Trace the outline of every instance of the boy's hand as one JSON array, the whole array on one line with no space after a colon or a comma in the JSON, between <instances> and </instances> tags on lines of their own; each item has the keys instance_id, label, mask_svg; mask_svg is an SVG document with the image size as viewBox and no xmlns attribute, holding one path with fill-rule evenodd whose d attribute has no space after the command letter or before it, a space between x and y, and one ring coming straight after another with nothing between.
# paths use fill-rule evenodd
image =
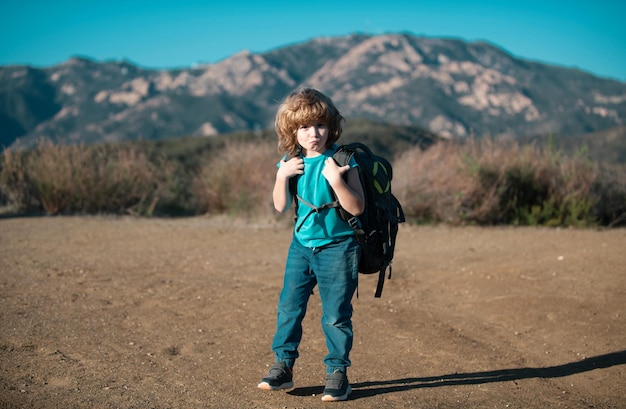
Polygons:
<instances>
[{"instance_id":1,"label":"boy's hand","mask_svg":"<svg viewBox=\"0 0 626 409\"><path fill-rule=\"evenodd\" d=\"M333 158L329 157L326 161L324 169L322 170L322 174L328 181L332 186L341 181L342 175L350 169L350 165L344 165L346 166L339 167Z\"/></svg>"},{"instance_id":2,"label":"boy's hand","mask_svg":"<svg viewBox=\"0 0 626 409\"><path fill-rule=\"evenodd\" d=\"M286 160L282 160L281 164L277 171L277 178L281 178L288 179L296 175L303 174L304 172L304 162L302 158L296 157L297 158L292 158L287 161Z\"/></svg>"}]
</instances>

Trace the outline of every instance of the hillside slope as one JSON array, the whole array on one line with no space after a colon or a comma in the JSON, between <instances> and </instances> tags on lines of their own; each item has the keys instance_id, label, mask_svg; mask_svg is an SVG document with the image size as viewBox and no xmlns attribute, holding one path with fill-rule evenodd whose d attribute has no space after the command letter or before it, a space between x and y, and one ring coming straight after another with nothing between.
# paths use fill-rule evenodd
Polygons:
<instances>
[{"instance_id":1,"label":"hillside slope","mask_svg":"<svg viewBox=\"0 0 626 409\"><path fill-rule=\"evenodd\" d=\"M301 85L317 87L330 95L347 118L361 118L403 126L417 126L444 137L453 138L490 135L530 136L552 134L570 136L622 126L626 118L626 84L572 69L547 65L516 58L496 46L480 42L420 37L408 34L386 34L377 36L359 35L316 39L258 54L242 52L217 63L187 69L167 70L146 70L126 62L98 62L77 57L55 67L42 68L7 66L0 68L0 145L31 145L42 138L65 143L134 140L155 140L185 135L208 136L236 131L270 129L277 105L290 91Z\"/></svg>"}]
</instances>

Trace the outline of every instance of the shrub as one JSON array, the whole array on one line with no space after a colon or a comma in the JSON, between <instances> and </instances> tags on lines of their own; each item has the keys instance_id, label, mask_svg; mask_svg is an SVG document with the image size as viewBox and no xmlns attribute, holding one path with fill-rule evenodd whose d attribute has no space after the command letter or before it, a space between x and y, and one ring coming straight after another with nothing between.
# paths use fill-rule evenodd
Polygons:
<instances>
[{"instance_id":1,"label":"shrub","mask_svg":"<svg viewBox=\"0 0 626 409\"><path fill-rule=\"evenodd\" d=\"M2 153L2 161L0 164L0 198L2 198L2 205L10 207L19 212L30 212L35 211L40 207L35 197L29 176L28 167L26 160L27 156L24 151L14 151L6 149Z\"/></svg>"},{"instance_id":2,"label":"shrub","mask_svg":"<svg viewBox=\"0 0 626 409\"><path fill-rule=\"evenodd\" d=\"M470 181L469 176L459 172L463 165L461 156L455 144L446 142L440 142L425 150L417 147L409 150L400 155L393 163L394 170L393 191L402 205L406 216L417 223L458 222L458 215L455 209L460 208L460 202L465 195L465 191Z\"/></svg>"},{"instance_id":3,"label":"shrub","mask_svg":"<svg viewBox=\"0 0 626 409\"><path fill-rule=\"evenodd\" d=\"M232 215L255 216L267 216L273 213L272 197L271 196L278 157L275 144L268 141L258 142L239 142L227 143L224 148L212 154L207 163L201 167L193 183L193 192L198 201L198 213L228 213Z\"/></svg>"},{"instance_id":4,"label":"shrub","mask_svg":"<svg viewBox=\"0 0 626 409\"><path fill-rule=\"evenodd\" d=\"M257 138L239 138L210 141L186 141L186 149L176 151L174 141L160 149L156 144L134 143L94 145L87 147L76 145L65 146L42 142L31 151L5 150L0 157L0 204L20 212L44 211L50 214L65 213L125 213L141 215L168 214L225 214L248 217L275 216L271 196L278 157L273 139L262 135ZM407 218L413 222L490 225L500 224L562 226L616 226L626 224L626 165L603 165L587 160L581 152L569 158L549 144L530 143L523 145L513 140L483 138L462 143L441 141L429 147L417 146L402 153L394 160L394 193L402 204Z\"/></svg>"},{"instance_id":5,"label":"shrub","mask_svg":"<svg viewBox=\"0 0 626 409\"><path fill-rule=\"evenodd\" d=\"M41 209L50 214L79 212L90 213L123 213L152 214L157 204L167 166L159 167L148 160L143 152L131 146L113 145L98 145L87 147L80 145L57 145L43 141L34 150L18 152L5 151L2 181L7 195L20 210L30 210Z\"/></svg>"},{"instance_id":6,"label":"shrub","mask_svg":"<svg viewBox=\"0 0 626 409\"><path fill-rule=\"evenodd\" d=\"M610 227L626 225L626 173L624 165L613 165L600 165L598 178L595 182L592 189L594 196L598 197L598 201L593 210L594 215L601 225Z\"/></svg>"},{"instance_id":7,"label":"shrub","mask_svg":"<svg viewBox=\"0 0 626 409\"><path fill-rule=\"evenodd\" d=\"M485 138L480 140L468 140L465 144L440 143L425 151L414 149L400 156L395 164L396 183L394 187L408 217L418 222L431 221L443 221L453 223L471 223L483 225L506 224L525 225L572 226L592 226L607 219L599 207L610 189L606 183L601 182L598 164L578 156L571 158L554 151L549 145L542 148L534 144L522 146L511 140ZM618 204L626 190L622 187L610 193L611 201ZM612 173L624 177L624 166ZM613 213L619 213L619 206L612 205Z\"/></svg>"}]
</instances>

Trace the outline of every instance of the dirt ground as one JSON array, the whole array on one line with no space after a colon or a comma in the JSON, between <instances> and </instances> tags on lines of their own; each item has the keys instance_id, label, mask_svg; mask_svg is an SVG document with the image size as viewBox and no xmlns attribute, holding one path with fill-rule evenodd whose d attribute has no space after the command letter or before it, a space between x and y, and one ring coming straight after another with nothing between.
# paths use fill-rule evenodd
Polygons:
<instances>
[{"instance_id":1,"label":"dirt ground","mask_svg":"<svg viewBox=\"0 0 626 409\"><path fill-rule=\"evenodd\" d=\"M104 217L7 218L0 220L0 408L313 408L335 406L350 408L626 408L626 230L599 230L401 226L392 280L386 282L381 300L374 298L376 276L361 276L359 298L354 300L355 342L349 376L354 391L347 402L325 403L320 400L323 387L325 345L319 324L321 307L316 293L310 301L300 359L295 364L295 390L267 393L256 386L274 359L271 350L276 306L290 234L289 222L249 223L217 218L151 219Z\"/></svg>"}]
</instances>

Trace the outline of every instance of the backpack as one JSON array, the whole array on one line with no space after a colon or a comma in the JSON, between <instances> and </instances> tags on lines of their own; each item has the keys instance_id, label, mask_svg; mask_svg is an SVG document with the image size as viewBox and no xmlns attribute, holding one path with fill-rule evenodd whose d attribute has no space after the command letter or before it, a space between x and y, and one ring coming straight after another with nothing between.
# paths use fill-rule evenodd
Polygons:
<instances>
[{"instance_id":1,"label":"backpack","mask_svg":"<svg viewBox=\"0 0 626 409\"><path fill-rule=\"evenodd\" d=\"M342 209L337 200L317 207L307 202L297 195L296 188L297 178L290 178L290 189L297 207L299 201L311 208L310 214L328 208L336 208L340 215L353 229L361 247L361 256L359 266L359 272L363 274L371 274L378 273L379 277L375 297L380 298L382 293L386 272L389 271L388 279L390 279L392 270L391 265L394 253L399 223L406 222L401 205L391 191L392 168L388 160L372 153L370 149L362 143L356 142L340 146L333 156L339 166L346 166L353 156L359 166L359 174L365 197L365 208L362 214L356 217ZM296 230L300 229L296 223Z\"/></svg>"}]
</instances>

